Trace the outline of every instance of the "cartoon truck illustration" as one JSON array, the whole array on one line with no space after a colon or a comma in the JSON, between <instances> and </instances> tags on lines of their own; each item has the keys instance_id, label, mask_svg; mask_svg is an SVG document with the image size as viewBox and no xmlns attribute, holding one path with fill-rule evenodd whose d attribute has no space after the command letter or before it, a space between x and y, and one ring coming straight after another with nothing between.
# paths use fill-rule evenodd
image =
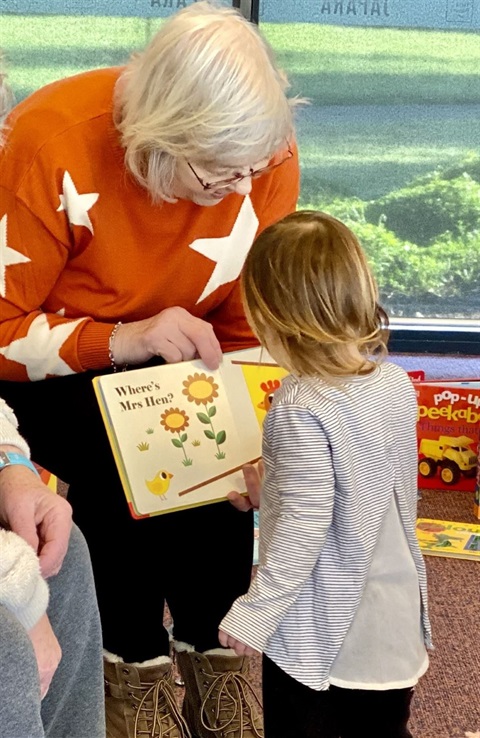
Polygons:
<instances>
[{"instance_id":1,"label":"cartoon truck illustration","mask_svg":"<svg viewBox=\"0 0 480 738\"><path fill-rule=\"evenodd\" d=\"M462 475L467 476L474 476L476 472L477 457L470 445L475 441L467 436L452 437L446 436L440 436L438 440L426 439L420 439L418 470L420 475L426 478L431 477L439 470L440 477L445 485L453 485L457 483Z\"/></svg>"}]
</instances>

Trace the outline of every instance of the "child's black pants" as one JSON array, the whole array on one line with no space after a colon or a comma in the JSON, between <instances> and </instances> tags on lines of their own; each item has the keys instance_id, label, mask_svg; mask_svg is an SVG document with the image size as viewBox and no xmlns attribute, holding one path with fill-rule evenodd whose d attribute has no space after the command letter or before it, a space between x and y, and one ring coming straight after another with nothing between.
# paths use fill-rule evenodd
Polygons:
<instances>
[{"instance_id":1,"label":"child's black pants","mask_svg":"<svg viewBox=\"0 0 480 738\"><path fill-rule=\"evenodd\" d=\"M410 688L380 691L344 689L333 686L327 691L316 691L302 684L281 670L271 659L263 656L263 695L265 722L265 738L413 738L407 726L410 714L410 705L414 690Z\"/></svg>"}]
</instances>

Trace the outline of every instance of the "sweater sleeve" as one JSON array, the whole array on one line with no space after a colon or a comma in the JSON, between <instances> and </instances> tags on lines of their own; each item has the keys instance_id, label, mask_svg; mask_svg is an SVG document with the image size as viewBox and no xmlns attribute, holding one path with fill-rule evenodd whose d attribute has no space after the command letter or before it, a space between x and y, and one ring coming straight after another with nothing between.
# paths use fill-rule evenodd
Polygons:
<instances>
[{"instance_id":1,"label":"sweater sleeve","mask_svg":"<svg viewBox=\"0 0 480 738\"><path fill-rule=\"evenodd\" d=\"M260 564L247 594L237 599L219 627L232 636L260 651L264 651L269 638L275 631L289 608L296 600L303 586L309 578L321 553L332 519L335 483L332 459L327 439L319 420L306 409L293 406L273 406L265 419L263 453L266 472L260 507Z\"/></svg>"},{"instance_id":2,"label":"sweater sleeve","mask_svg":"<svg viewBox=\"0 0 480 738\"><path fill-rule=\"evenodd\" d=\"M17 447L26 457L30 458L30 452L28 444L26 442L18 432L18 423L15 414L7 404L0 397L0 445L11 445Z\"/></svg>"},{"instance_id":3,"label":"sweater sleeve","mask_svg":"<svg viewBox=\"0 0 480 738\"><path fill-rule=\"evenodd\" d=\"M46 611L49 597L48 585L41 575L38 558L32 548L18 535L10 531L0 529L0 603L9 609L26 629L30 630Z\"/></svg>"},{"instance_id":4,"label":"sweater sleeve","mask_svg":"<svg viewBox=\"0 0 480 738\"><path fill-rule=\"evenodd\" d=\"M108 338L113 326L95 322L89 317L70 319L64 317L60 306L58 312L45 311L44 305L53 287L61 274L69 255L68 233L56 233L17 196L4 186L0 186L0 250L5 256L3 265L0 260L0 370L3 378L18 381L35 381L51 376L60 376L80 372L92 367L84 366L79 357L79 344L83 331L87 328L93 342L103 346L103 366L108 366ZM37 185L34 195L37 212L56 210L49 200L50 193ZM16 165L8 160L7 154L0 155L0 180L6 167Z\"/></svg>"}]
</instances>

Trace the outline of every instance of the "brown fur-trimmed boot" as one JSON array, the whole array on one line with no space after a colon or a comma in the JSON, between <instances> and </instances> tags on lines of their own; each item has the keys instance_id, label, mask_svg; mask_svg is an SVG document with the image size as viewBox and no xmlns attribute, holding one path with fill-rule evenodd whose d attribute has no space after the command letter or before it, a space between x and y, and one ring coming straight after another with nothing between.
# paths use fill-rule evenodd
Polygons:
<instances>
[{"instance_id":1,"label":"brown fur-trimmed boot","mask_svg":"<svg viewBox=\"0 0 480 738\"><path fill-rule=\"evenodd\" d=\"M215 649L200 654L187 644L175 642L177 664L185 684L185 696L183 706L183 715L194 738L264 738L262 705L248 678L248 657L238 657L232 649Z\"/></svg>"},{"instance_id":2,"label":"brown fur-trimmed boot","mask_svg":"<svg viewBox=\"0 0 480 738\"><path fill-rule=\"evenodd\" d=\"M145 735L154 738L191 738L191 735L178 707L175 698L171 658L164 656L138 664L129 664L112 654L104 652L104 665L107 738L140 738Z\"/></svg>"}]
</instances>

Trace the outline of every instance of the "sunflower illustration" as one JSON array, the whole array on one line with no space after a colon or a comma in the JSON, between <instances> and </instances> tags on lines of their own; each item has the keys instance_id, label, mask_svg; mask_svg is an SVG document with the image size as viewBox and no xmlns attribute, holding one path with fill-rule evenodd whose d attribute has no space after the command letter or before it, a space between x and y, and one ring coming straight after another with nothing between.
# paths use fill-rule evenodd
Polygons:
<instances>
[{"instance_id":1,"label":"sunflower illustration","mask_svg":"<svg viewBox=\"0 0 480 738\"><path fill-rule=\"evenodd\" d=\"M182 392L190 402L194 402L198 405L211 403L213 399L218 397L218 386L214 381L213 377L209 376L209 377L204 373L196 374L188 376L186 381L182 382L185 388Z\"/></svg>"},{"instance_id":2,"label":"sunflower illustration","mask_svg":"<svg viewBox=\"0 0 480 738\"><path fill-rule=\"evenodd\" d=\"M190 466L194 462L187 455L184 445L188 438L187 433L184 432L189 425L189 418L186 413L178 408L174 408L172 407L164 412L161 416L160 424L167 432L176 433L179 438L172 438L171 441L176 448L181 448L184 454L184 459L181 463L185 466Z\"/></svg>"},{"instance_id":3,"label":"sunflower illustration","mask_svg":"<svg viewBox=\"0 0 480 738\"><path fill-rule=\"evenodd\" d=\"M197 417L202 423L211 427L203 432L206 438L215 442L217 451L215 457L220 460L225 458L225 452L221 451L220 446L226 441L226 432L223 430L217 432L213 425L212 419L216 414L217 410L215 405L211 404L214 399L218 397L218 386L214 381L213 376L208 376L204 373L200 374L196 373L187 377L187 380L183 382L184 388L182 392L190 402L205 406L205 412L198 412ZM207 409L207 404L212 405Z\"/></svg>"},{"instance_id":4,"label":"sunflower illustration","mask_svg":"<svg viewBox=\"0 0 480 738\"><path fill-rule=\"evenodd\" d=\"M189 425L189 418L184 411L173 407L161 414L161 424L165 429L165 430L173 433L185 430Z\"/></svg>"}]
</instances>

